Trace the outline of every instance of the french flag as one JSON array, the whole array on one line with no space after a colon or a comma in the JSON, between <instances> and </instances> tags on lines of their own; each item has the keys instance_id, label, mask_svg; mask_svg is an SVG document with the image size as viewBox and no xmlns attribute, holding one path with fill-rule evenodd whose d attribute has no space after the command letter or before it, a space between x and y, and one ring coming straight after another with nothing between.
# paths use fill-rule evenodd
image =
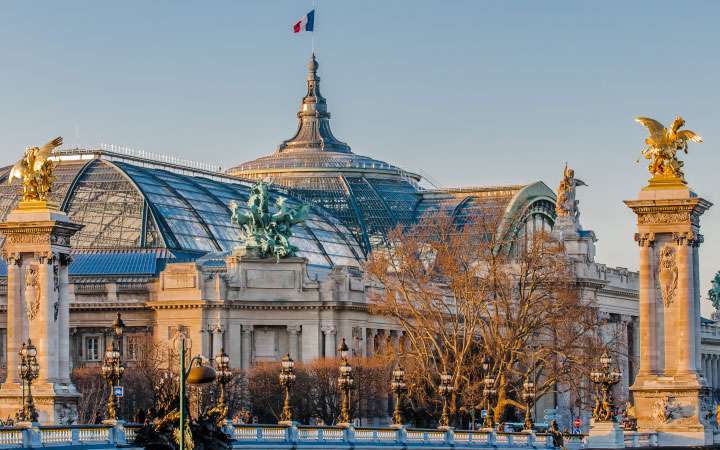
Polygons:
<instances>
[{"instance_id":1,"label":"french flag","mask_svg":"<svg viewBox=\"0 0 720 450\"><path fill-rule=\"evenodd\" d=\"M306 31L310 32L314 31L314 20L315 10L313 9L308 13L300 20L293 25L293 32L298 33L302 31Z\"/></svg>"}]
</instances>

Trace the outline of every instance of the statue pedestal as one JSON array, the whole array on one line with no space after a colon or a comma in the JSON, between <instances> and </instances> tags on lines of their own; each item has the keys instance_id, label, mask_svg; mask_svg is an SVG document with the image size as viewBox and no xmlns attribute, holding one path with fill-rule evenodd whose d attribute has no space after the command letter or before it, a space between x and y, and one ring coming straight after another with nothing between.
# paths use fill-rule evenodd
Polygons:
<instances>
[{"instance_id":1,"label":"statue pedestal","mask_svg":"<svg viewBox=\"0 0 720 450\"><path fill-rule=\"evenodd\" d=\"M8 217L6 222L0 224L0 231L5 237L2 254L8 266L7 285L7 377L0 390L0 417L14 417L22 406L22 382L18 370L19 358L18 353L23 343L31 339L37 350L38 378L32 382L32 394L39 416L39 422L52 424L72 420L77 414L77 402L79 395L70 378L69 329L69 286L68 269L71 237L83 227L71 222L65 214L46 202L38 201L23 201Z\"/></svg>"},{"instance_id":2,"label":"statue pedestal","mask_svg":"<svg viewBox=\"0 0 720 450\"><path fill-rule=\"evenodd\" d=\"M625 448L624 437L623 431L616 422L606 421L599 421L591 420L590 429L587 442L587 448Z\"/></svg>"},{"instance_id":3,"label":"statue pedestal","mask_svg":"<svg viewBox=\"0 0 720 450\"><path fill-rule=\"evenodd\" d=\"M713 425L709 419L712 412L712 401L708 387L700 372L700 317L699 246L703 240L699 232L700 216L713 204L699 197L677 178L656 178L640 192L638 199L624 202L637 214L637 233L635 238L640 247L640 290L639 294L640 324L640 357L639 372L632 389L639 431L658 431L658 445L681 445L686 446L712 444Z\"/></svg>"}]
</instances>

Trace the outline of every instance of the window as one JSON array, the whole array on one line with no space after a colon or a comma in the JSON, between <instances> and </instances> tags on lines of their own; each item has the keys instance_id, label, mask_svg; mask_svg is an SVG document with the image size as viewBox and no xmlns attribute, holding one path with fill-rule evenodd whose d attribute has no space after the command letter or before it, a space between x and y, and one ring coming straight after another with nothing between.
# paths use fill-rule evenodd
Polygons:
<instances>
[{"instance_id":1,"label":"window","mask_svg":"<svg viewBox=\"0 0 720 450\"><path fill-rule=\"evenodd\" d=\"M95 335L91 336L84 336L84 359L87 361L100 361L100 357L101 339L100 335Z\"/></svg>"},{"instance_id":2,"label":"window","mask_svg":"<svg viewBox=\"0 0 720 450\"><path fill-rule=\"evenodd\" d=\"M126 339L126 350L127 348L126 356L127 360L134 361L140 360L142 356L143 336L139 335L129 335Z\"/></svg>"}]
</instances>

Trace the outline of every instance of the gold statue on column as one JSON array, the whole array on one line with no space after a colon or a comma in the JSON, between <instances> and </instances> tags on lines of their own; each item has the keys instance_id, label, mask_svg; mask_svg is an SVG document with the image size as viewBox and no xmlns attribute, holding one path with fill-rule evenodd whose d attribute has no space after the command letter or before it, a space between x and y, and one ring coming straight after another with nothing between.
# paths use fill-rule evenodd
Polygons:
<instances>
[{"instance_id":1,"label":"gold statue on column","mask_svg":"<svg viewBox=\"0 0 720 450\"><path fill-rule=\"evenodd\" d=\"M54 179L53 172L55 164L49 159L54 149L62 145L63 141L62 137L58 137L40 147L34 147L26 149L22 159L15 164L12 169L8 178L8 185L15 179L21 179L23 186L23 201L46 201L47 197L51 190Z\"/></svg>"},{"instance_id":2,"label":"gold statue on column","mask_svg":"<svg viewBox=\"0 0 720 450\"><path fill-rule=\"evenodd\" d=\"M682 170L684 163L677 158L677 151L682 150L688 154L688 141L703 143L701 136L690 130L680 130L685 124L685 120L677 115L670 128L666 128L659 122L653 119L645 117L638 117L634 120L647 127L650 135L645 141L647 147L640 153L647 159L652 160L648 168L653 177L672 178L684 181L684 174Z\"/></svg>"}]
</instances>

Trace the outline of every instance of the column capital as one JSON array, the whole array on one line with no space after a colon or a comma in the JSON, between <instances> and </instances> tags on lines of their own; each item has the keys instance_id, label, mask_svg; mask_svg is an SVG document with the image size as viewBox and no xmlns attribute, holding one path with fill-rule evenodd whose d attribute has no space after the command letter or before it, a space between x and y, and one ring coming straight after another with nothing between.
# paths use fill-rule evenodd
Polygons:
<instances>
[{"instance_id":1,"label":"column capital","mask_svg":"<svg viewBox=\"0 0 720 450\"><path fill-rule=\"evenodd\" d=\"M654 246L655 238L655 232L647 232L643 233L634 233L634 239L640 247L650 247Z\"/></svg>"},{"instance_id":2,"label":"column capital","mask_svg":"<svg viewBox=\"0 0 720 450\"><path fill-rule=\"evenodd\" d=\"M685 232L679 232L673 233L672 240L679 246L684 246L697 247L704 242L704 236L698 233L691 231Z\"/></svg>"},{"instance_id":3,"label":"column capital","mask_svg":"<svg viewBox=\"0 0 720 450\"><path fill-rule=\"evenodd\" d=\"M18 252L7 252L3 251L2 257L6 262L8 266L20 266L22 262L21 254Z\"/></svg>"},{"instance_id":4,"label":"column capital","mask_svg":"<svg viewBox=\"0 0 720 450\"><path fill-rule=\"evenodd\" d=\"M38 259L41 264L44 264L51 265L55 262L56 258L56 256L54 252L50 251L46 252L43 252L39 254L38 255Z\"/></svg>"},{"instance_id":5,"label":"column capital","mask_svg":"<svg viewBox=\"0 0 720 450\"><path fill-rule=\"evenodd\" d=\"M243 324L241 329L241 333L244 334L248 334L252 333L253 329L254 329L254 325L249 325Z\"/></svg>"},{"instance_id":6,"label":"column capital","mask_svg":"<svg viewBox=\"0 0 720 450\"><path fill-rule=\"evenodd\" d=\"M332 325L330 326L326 326L321 328L321 331L325 333L325 334L334 335L337 333L337 329L336 326Z\"/></svg>"},{"instance_id":7,"label":"column capital","mask_svg":"<svg viewBox=\"0 0 720 450\"><path fill-rule=\"evenodd\" d=\"M296 325L298 324L294 325L287 325L287 332L291 334L296 335L300 333L301 331L301 325Z\"/></svg>"}]
</instances>

